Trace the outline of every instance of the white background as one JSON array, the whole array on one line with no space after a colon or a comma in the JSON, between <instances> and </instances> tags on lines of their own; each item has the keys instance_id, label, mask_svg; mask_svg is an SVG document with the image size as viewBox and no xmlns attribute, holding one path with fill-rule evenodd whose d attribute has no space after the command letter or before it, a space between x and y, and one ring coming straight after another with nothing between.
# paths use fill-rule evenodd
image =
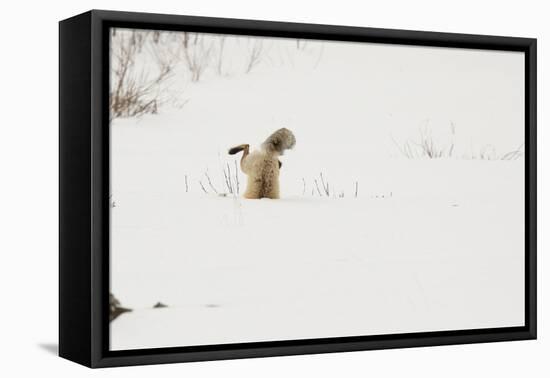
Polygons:
<instances>
[{"instance_id":1,"label":"white background","mask_svg":"<svg viewBox=\"0 0 550 378\"><path fill-rule=\"evenodd\" d=\"M500 1L463 1L459 2L421 1L352 2L343 0L328 3L281 0L269 3L254 1L140 1L29 2L21 1L4 6L0 33L2 52L2 116L0 142L2 181L0 188L2 229L0 247L4 258L0 270L2 294L0 321L1 375L10 377L29 376L38 374L76 377L93 375L144 377L153 375L172 376L276 377L285 376L419 376L423 377L506 376L542 376L549 368L547 360L550 330L542 319L549 305L543 300L549 281L543 275L545 264L543 234L548 230L542 219L544 211L550 210L542 197L539 201L539 341L531 341L363 352L126 368L92 371L55 357L57 338L58 157L57 98L58 30L57 21L93 8L318 23L534 37L539 38L539 198L549 179L541 174L550 155L541 150L546 141L544 107L548 78L544 70L546 50L550 45L550 27L547 22L548 12L541 1L506 2Z\"/></svg>"}]
</instances>

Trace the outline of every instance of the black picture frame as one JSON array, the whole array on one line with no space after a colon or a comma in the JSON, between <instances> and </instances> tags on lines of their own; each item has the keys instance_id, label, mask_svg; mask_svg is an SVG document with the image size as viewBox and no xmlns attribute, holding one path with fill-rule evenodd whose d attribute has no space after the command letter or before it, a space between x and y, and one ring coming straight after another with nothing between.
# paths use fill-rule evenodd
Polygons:
<instances>
[{"instance_id":1,"label":"black picture frame","mask_svg":"<svg viewBox=\"0 0 550 378\"><path fill-rule=\"evenodd\" d=\"M536 39L352 27L214 18L94 10L59 22L59 125L60 129L59 196L59 356L90 367L102 367L258 357L456 344L535 339L537 326L536 309L536 146ZM116 351L108 351L109 329L108 309L109 303L109 194L108 73L108 27L123 27L245 35L331 40L514 51L525 52L525 230L525 327L515 327L316 339Z\"/></svg>"}]
</instances>

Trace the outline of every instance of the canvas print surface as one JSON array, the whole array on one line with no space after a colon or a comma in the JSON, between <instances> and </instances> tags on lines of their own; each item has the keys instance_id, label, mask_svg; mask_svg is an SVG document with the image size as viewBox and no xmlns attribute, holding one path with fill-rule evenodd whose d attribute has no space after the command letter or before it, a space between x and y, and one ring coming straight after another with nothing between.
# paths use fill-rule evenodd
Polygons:
<instances>
[{"instance_id":1,"label":"canvas print surface","mask_svg":"<svg viewBox=\"0 0 550 378\"><path fill-rule=\"evenodd\" d=\"M517 52L258 37L114 28L110 30L110 350L134 349L523 326L525 265L524 54Z\"/></svg>"}]
</instances>

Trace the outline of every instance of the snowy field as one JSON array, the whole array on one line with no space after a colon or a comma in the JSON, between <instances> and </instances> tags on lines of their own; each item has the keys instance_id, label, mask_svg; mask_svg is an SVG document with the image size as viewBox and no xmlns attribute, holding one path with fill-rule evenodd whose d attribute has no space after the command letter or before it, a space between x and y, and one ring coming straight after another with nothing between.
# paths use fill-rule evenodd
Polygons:
<instances>
[{"instance_id":1,"label":"snowy field","mask_svg":"<svg viewBox=\"0 0 550 378\"><path fill-rule=\"evenodd\" d=\"M524 324L524 159L500 159L523 143L523 99L516 88L523 85L523 55L511 53L392 46L311 42L296 53L293 42L272 40L261 63L248 73L238 71L238 60L231 60L231 40L225 47L227 73L206 72L199 82L189 82L182 74L172 77L170 89L181 101L166 103L156 114L114 119L111 125L111 290L124 306L134 309L111 322L111 346L113 350L430 331L517 326ZM282 157L281 200L248 200L228 191L226 173L235 193L238 182L242 195L247 178L235 168L239 156L227 156L227 148L245 142L257 147L272 131L285 126L296 134L297 146ZM409 139L414 141L423 126L450 155L439 159L407 158L400 149ZM152 308L159 301L169 307Z\"/></svg>"}]
</instances>

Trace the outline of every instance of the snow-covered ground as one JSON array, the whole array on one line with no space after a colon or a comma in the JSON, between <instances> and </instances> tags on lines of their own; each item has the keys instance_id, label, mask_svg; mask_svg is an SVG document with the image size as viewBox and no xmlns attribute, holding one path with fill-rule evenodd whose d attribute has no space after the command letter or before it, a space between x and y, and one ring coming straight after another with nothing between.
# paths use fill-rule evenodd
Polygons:
<instances>
[{"instance_id":1,"label":"snow-covered ground","mask_svg":"<svg viewBox=\"0 0 550 378\"><path fill-rule=\"evenodd\" d=\"M502 154L522 144L523 98L516 96L524 61L514 54L503 58L502 53L369 45L310 44L307 51L289 61L269 61L248 74L208 75L198 83L184 84L174 78L173 87L182 88L183 107L164 106L157 115L114 120L111 129L111 290L124 306L135 309L111 322L111 346L113 350L325 337L513 326L524 323L524 160L478 160L461 158L488 143ZM229 147L242 143L258 144L280 126L295 131L297 147L282 157L281 200L246 200L237 195L218 195L226 191L223 171L229 169L234 188L238 174L242 194L246 176L235 170L235 157L225 154ZM447 131L449 122L456 123L457 157L438 159L405 159L390 138L412 138L427 118ZM273 43L277 56L293 46ZM320 175L329 186L329 196L324 195ZM159 300L169 307L152 309ZM435 62L426 58L438 54Z\"/></svg>"}]
</instances>

